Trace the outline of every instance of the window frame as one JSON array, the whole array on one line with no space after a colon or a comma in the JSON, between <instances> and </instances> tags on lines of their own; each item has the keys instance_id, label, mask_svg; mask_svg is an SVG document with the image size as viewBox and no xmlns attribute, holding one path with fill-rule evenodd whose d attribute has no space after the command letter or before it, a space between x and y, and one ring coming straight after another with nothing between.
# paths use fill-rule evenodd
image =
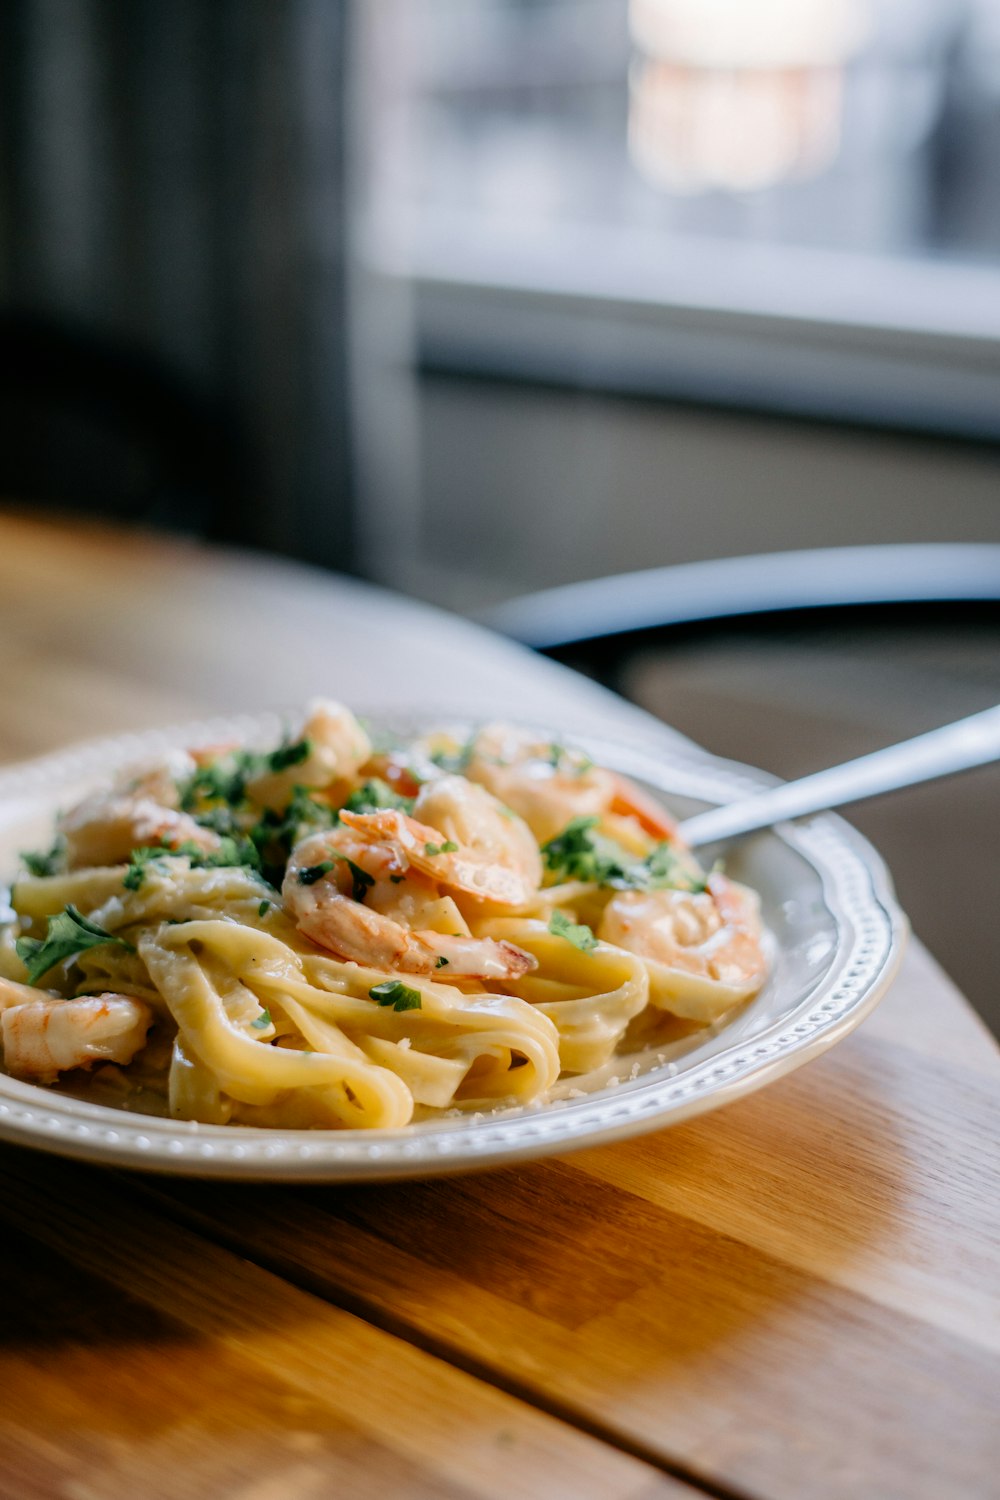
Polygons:
<instances>
[{"instance_id":1,"label":"window frame","mask_svg":"<svg viewBox=\"0 0 1000 1500\"><path fill-rule=\"evenodd\" d=\"M519 235L476 219L449 217L428 230L366 236L368 261L377 274L410 289L417 363L432 372L499 376L621 394L632 394L1000 442L1000 269L952 261L855 254L795 246L755 246L689 237L665 243L661 234L573 226Z\"/></svg>"}]
</instances>

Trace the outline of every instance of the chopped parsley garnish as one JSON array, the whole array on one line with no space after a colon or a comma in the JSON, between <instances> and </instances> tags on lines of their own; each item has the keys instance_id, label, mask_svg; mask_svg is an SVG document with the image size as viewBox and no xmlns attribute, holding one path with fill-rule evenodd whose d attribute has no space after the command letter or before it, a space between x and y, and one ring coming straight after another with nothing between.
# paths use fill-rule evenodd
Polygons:
<instances>
[{"instance_id":1,"label":"chopped parsley garnish","mask_svg":"<svg viewBox=\"0 0 1000 1500\"><path fill-rule=\"evenodd\" d=\"M26 966L29 983L33 985L55 965L90 948L106 944L114 944L133 954L136 950L133 945L107 931L83 916L73 905L67 905L63 912L47 919L47 931L44 940L23 937L16 940L16 951Z\"/></svg>"},{"instance_id":2,"label":"chopped parsley garnish","mask_svg":"<svg viewBox=\"0 0 1000 1500\"><path fill-rule=\"evenodd\" d=\"M254 1019L250 1024L252 1028L261 1030L265 1029L272 1024L272 1019L268 1009L264 1009L259 1016Z\"/></svg>"},{"instance_id":3,"label":"chopped parsley garnish","mask_svg":"<svg viewBox=\"0 0 1000 1500\"><path fill-rule=\"evenodd\" d=\"M298 874L298 881L304 885L312 885L334 869L336 860L343 861L349 868L352 879L352 899L359 903L364 901L367 890L375 884L374 878L353 861L344 855L334 853L334 858L300 870Z\"/></svg>"},{"instance_id":4,"label":"chopped parsley garnish","mask_svg":"<svg viewBox=\"0 0 1000 1500\"><path fill-rule=\"evenodd\" d=\"M251 840L238 836L223 836L215 850L205 851L191 841L185 841L175 847L165 845L155 846L140 846L132 851L128 868L123 878L123 887L136 892L141 886L148 866L170 858L187 857L192 869L200 869L244 866L256 871L260 871L260 857Z\"/></svg>"},{"instance_id":5,"label":"chopped parsley garnish","mask_svg":"<svg viewBox=\"0 0 1000 1500\"><path fill-rule=\"evenodd\" d=\"M574 879L608 885L613 879L625 879L628 857L618 844L594 832L600 820L597 816L580 816L572 820L562 832L543 845L542 852L547 868L562 879Z\"/></svg>"},{"instance_id":6,"label":"chopped parsley garnish","mask_svg":"<svg viewBox=\"0 0 1000 1500\"><path fill-rule=\"evenodd\" d=\"M337 815L327 803L316 800L305 787L296 786L285 809L280 813L270 809L264 810L258 821L249 831L249 837L259 854L263 873L268 882L276 887L280 886L289 854L293 846L311 832L329 828L335 824Z\"/></svg>"},{"instance_id":7,"label":"chopped parsley garnish","mask_svg":"<svg viewBox=\"0 0 1000 1500\"><path fill-rule=\"evenodd\" d=\"M198 768L189 778L179 784L180 804L183 811L196 812L206 803L223 803L232 808L242 805L246 799L246 781L261 769L262 757L254 752L243 750L234 750L225 753L212 763Z\"/></svg>"},{"instance_id":8,"label":"chopped parsley garnish","mask_svg":"<svg viewBox=\"0 0 1000 1500\"><path fill-rule=\"evenodd\" d=\"M582 952L590 954L597 946L597 939L589 926L572 922L565 913L557 909L553 911L548 928L552 934L565 940Z\"/></svg>"},{"instance_id":9,"label":"chopped parsley garnish","mask_svg":"<svg viewBox=\"0 0 1000 1500\"><path fill-rule=\"evenodd\" d=\"M352 878L352 899L358 902L364 901L367 890L373 886L375 882L373 877L354 862L344 856L339 856L344 859L350 870Z\"/></svg>"},{"instance_id":10,"label":"chopped parsley garnish","mask_svg":"<svg viewBox=\"0 0 1000 1500\"><path fill-rule=\"evenodd\" d=\"M65 844L63 839L59 836L47 853L39 852L22 852L20 857L25 867L32 876L41 877L51 876L59 872L62 866Z\"/></svg>"},{"instance_id":11,"label":"chopped parsley garnish","mask_svg":"<svg viewBox=\"0 0 1000 1500\"><path fill-rule=\"evenodd\" d=\"M364 814L389 809L398 810L408 814L412 813L415 799L397 794L388 783L378 778L373 778L365 782L350 795L344 804L346 810L360 814Z\"/></svg>"},{"instance_id":12,"label":"chopped parsley garnish","mask_svg":"<svg viewBox=\"0 0 1000 1500\"><path fill-rule=\"evenodd\" d=\"M183 811L205 814L205 804L221 803L231 808L244 806L247 799L247 781L265 772L280 772L307 759L312 749L311 741L304 739L293 743L287 743L268 753L239 749L223 753L216 761L201 767L179 784L180 804Z\"/></svg>"},{"instance_id":13,"label":"chopped parsley garnish","mask_svg":"<svg viewBox=\"0 0 1000 1500\"><path fill-rule=\"evenodd\" d=\"M639 867L645 871L645 884L651 889L668 888L702 892L707 889L704 880L694 877L683 861L667 842L662 842L646 858Z\"/></svg>"},{"instance_id":14,"label":"chopped parsley garnish","mask_svg":"<svg viewBox=\"0 0 1000 1500\"><path fill-rule=\"evenodd\" d=\"M401 980L390 980L378 984L369 989L369 996L377 1002L379 1006L386 1007L390 1006L397 1011L403 1011L422 1008L422 1002L420 993L404 984Z\"/></svg>"},{"instance_id":15,"label":"chopped parsley garnish","mask_svg":"<svg viewBox=\"0 0 1000 1500\"><path fill-rule=\"evenodd\" d=\"M258 917L264 917L270 908L271 904L271 901L267 899L263 899L259 904L258 909Z\"/></svg>"},{"instance_id":16,"label":"chopped parsley garnish","mask_svg":"<svg viewBox=\"0 0 1000 1500\"><path fill-rule=\"evenodd\" d=\"M312 744L308 737L296 742L283 744L265 757L266 768L270 771L276 773L302 763L308 758L312 751Z\"/></svg>"},{"instance_id":17,"label":"chopped parsley garnish","mask_svg":"<svg viewBox=\"0 0 1000 1500\"><path fill-rule=\"evenodd\" d=\"M123 878L123 885L126 890L135 891L139 889L145 876L146 867L150 862L167 857L175 852L165 846L139 846L131 851L129 866Z\"/></svg>"},{"instance_id":18,"label":"chopped parsley garnish","mask_svg":"<svg viewBox=\"0 0 1000 1500\"><path fill-rule=\"evenodd\" d=\"M402 883L405 878L405 876L397 874L398 875L390 875L389 880L390 878L391 883L396 884Z\"/></svg>"},{"instance_id":19,"label":"chopped parsley garnish","mask_svg":"<svg viewBox=\"0 0 1000 1500\"><path fill-rule=\"evenodd\" d=\"M659 843L643 860L632 856L613 840L595 831L600 819L594 815L574 818L561 833L542 846L542 853L548 870L559 880L575 880L623 889L656 889L669 888L696 892L705 890L704 882L693 875L682 857L666 842Z\"/></svg>"},{"instance_id":20,"label":"chopped parsley garnish","mask_svg":"<svg viewBox=\"0 0 1000 1500\"><path fill-rule=\"evenodd\" d=\"M260 858L255 846L250 839L239 836L222 836L216 849L205 851L189 841L180 844L176 852L187 856L193 868L211 868L237 866L245 866L259 872L260 866Z\"/></svg>"},{"instance_id":21,"label":"chopped parsley garnish","mask_svg":"<svg viewBox=\"0 0 1000 1500\"><path fill-rule=\"evenodd\" d=\"M445 840L442 844L438 845L430 842L425 843L425 854L432 857L445 853L454 853L458 851L459 845L455 842L451 840Z\"/></svg>"},{"instance_id":22,"label":"chopped parsley garnish","mask_svg":"<svg viewBox=\"0 0 1000 1500\"><path fill-rule=\"evenodd\" d=\"M242 829L237 810L225 805L217 805L195 814L195 821L200 825L222 836L237 837L241 835Z\"/></svg>"},{"instance_id":23,"label":"chopped parsley garnish","mask_svg":"<svg viewBox=\"0 0 1000 1500\"><path fill-rule=\"evenodd\" d=\"M449 960L445 956L441 955L436 959L436 968L441 968L449 964Z\"/></svg>"}]
</instances>

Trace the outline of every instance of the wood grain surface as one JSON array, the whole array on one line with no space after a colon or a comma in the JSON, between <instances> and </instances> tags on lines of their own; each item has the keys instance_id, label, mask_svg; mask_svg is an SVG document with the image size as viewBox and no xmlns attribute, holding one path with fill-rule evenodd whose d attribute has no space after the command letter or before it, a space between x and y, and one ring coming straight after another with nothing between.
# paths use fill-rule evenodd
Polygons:
<instances>
[{"instance_id":1,"label":"wood grain surface","mask_svg":"<svg viewBox=\"0 0 1000 1500\"><path fill-rule=\"evenodd\" d=\"M453 1500L507 1496L682 1500L690 1489L393 1336L166 1221L112 1174L0 1151L5 1233L0 1258L6 1282L19 1288L6 1313L0 1357L4 1397L0 1414L1 1493L45 1497L176 1497L199 1494L280 1500L304 1496L398 1494Z\"/></svg>"},{"instance_id":2,"label":"wood grain surface","mask_svg":"<svg viewBox=\"0 0 1000 1500\"><path fill-rule=\"evenodd\" d=\"M213 1238L465 1367L653 1462L680 1470L715 1491L784 1497L992 1495L1000 1465L996 1404L1000 1366L1000 1299L997 1281L1000 1199L995 1152L1000 1065L974 1073L955 1061L934 1058L862 1030L827 1057L726 1110L667 1131L559 1160L454 1182L298 1191L150 1184L159 1202L170 1201ZM917 961L889 1000L901 1028L913 1009L939 1007L944 984Z\"/></svg>"},{"instance_id":3,"label":"wood grain surface","mask_svg":"<svg viewBox=\"0 0 1000 1500\"><path fill-rule=\"evenodd\" d=\"M955 989L915 942L891 993L863 1028L826 1056L747 1099L669 1131L547 1162L449 1181L328 1189L167 1182L104 1172L5 1147L0 1153L0 1259L8 1289L0 1350L0 1496L122 1500L127 1496L308 1500L325 1495L665 1497L991 1497L1000 1471L1000 1188L997 1147L1000 1064L995 1046ZM365 681L409 698L473 678L497 709L541 702L568 721L620 712L599 691L456 622L284 564L219 554L195 545L11 517L0 521L0 757L30 755L75 739L218 710L265 706L327 689L354 698Z\"/></svg>"},{"instance_id":4,"label":"wood grain surface","mask_svg":"<svg viewBox=\"0 0 1000 1500\"><path fill-rule=\"evenodd\" d=\"M187 720L200 715L297 706L318 693L335 693L355 705L464 706L472 716L495 713L500 703L528 718L558 710L567 724L650 723L646 716L582 678L456 618L376 589L265 555L217 550L192 541L0 512L0 760L17 760L84 739Z\"/></svg>"}]
</instances>

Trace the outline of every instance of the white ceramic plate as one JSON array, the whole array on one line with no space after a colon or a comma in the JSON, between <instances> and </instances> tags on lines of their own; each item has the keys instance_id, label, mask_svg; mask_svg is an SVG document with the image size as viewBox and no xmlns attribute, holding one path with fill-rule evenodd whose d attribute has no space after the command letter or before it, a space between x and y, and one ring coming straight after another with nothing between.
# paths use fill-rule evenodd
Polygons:
<instances>
[{"instance_id":1,"label":"white ceramic plate","mask_svg":"<svg viewBox=\"0 0 1000 1500\"><path fill-rule=\"evenodd\" d=\"M727 851L727 872L758 890L773 943L773 971L762 993L730 1019L668 1047L620 1058L585 1080L571 1079L546 1103L484 1116L449 1117L392 1131L301 1131L211 1126L135 1115L71 1098L0 1075L0 1139L96 1162L202 1177L329 1182L434 1175L506 1164L655 1130L734 1100L810 1060L847 1034L874 1007L898 968L908 925L894 900L888 874L874 850L841 819L828 815L744 840ZM14 876L19 850L49 844L54 814L124 766L173 746L239 739L273 744L283 725L278 714L210 721L84 745L0 772L0 877ZM681 817L771 783L769 777L697 751L677 750L654 737L625 744L560 728L558 739L580 745L597 762L614 766L655 790ZM381 714L378 720L406 735L453 716L424 717L419 723Z\"/></svg>"}]
</instances>

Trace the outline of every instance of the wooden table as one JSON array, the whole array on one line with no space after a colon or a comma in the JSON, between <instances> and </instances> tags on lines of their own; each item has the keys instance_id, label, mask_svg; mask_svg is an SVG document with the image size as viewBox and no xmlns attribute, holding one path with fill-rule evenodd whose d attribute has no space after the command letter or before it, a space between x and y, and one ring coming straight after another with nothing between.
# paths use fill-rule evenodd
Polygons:
<instances>
[{"instance_id":1,"label":"wooden table","mask_svg":"<svg viewBox=\"0 0 1000 1500\"><path fill-rule=\"evenodd\" d=\"M492 1174L396 1186L290 1189L175 1182L101 1171L10 1148L1 1149L4 1309L0 1373L0 1496L76 1500L182 1497L306 1500L321 1496L610 1498L995 1497L1000 1484L996 1049L957 991L915 942L893 991L863 1028L821 1060L722 1112L630 1142ZM307 570L187 544L0 517L0 755L11 760L79 738L224 709L270 706L323 690L353 699L456 700L584 725L634 713L563 671L443 616Z\"/></svg>"}]
</instances>

